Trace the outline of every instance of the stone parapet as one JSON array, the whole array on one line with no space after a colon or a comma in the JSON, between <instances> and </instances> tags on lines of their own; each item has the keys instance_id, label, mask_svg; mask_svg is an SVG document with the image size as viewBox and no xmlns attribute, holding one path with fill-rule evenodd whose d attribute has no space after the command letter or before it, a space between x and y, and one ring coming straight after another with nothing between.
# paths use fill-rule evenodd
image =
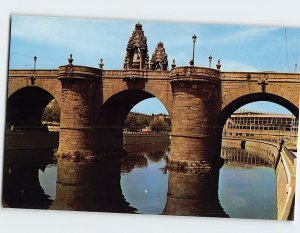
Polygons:
<instances>
[{"instance_id":1,"label":"stone parapet","mask_svg":"<svg viewBox=\"0 0 300 233\"><path fill-rule=\"evenodd\" d=\"M60 80L68 78L68 79L72 78L79 79L83 79L93 81L99 81L99 80L102 76L102 71L99 69L90 67L80 66L68 65L64 65L66 66L60 66L59 68L58 75L58 79Z\"/></svg>"},{"instance_id":2,"label":"stone parapet","mask_svg":"<svg viewBox=\"0 0 300 233\"><path fill-rule=\"evenodd\" d=\"M191 81L196 81L214 83L220 84L220 71L213 69L206 68L200 67L187 66L183 67L177 67L173 69L170 73L169 77L171 82L182 81L188 82Z\"/></svg>"}]
</instances>

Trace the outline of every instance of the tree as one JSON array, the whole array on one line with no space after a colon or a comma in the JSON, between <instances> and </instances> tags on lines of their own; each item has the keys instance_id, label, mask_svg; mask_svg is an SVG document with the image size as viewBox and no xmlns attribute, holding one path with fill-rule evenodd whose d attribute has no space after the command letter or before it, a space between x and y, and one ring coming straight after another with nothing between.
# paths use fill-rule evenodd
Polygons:
<instances>
[{"instance_id":1,"label":"tree","mask_svg":"<svg viewBox=\"0 0 300 233\"><path fill-rule=\"evenodd\" d=\"M153 120L150 125L151 126L151 130L155 132L165 132L169 130L169 124L168 126L167 122L157 119L155 120Z\"/></svg>"},{"instance_id":2,"label":"tree","mask_svg":"<svg viewBox=\"0 0 300 233\"><path fill-rule=\"evenodd\" d=\"M58 108L52 108L47 106L44 111L42 117L42 121L51 122L58 122L59 124L60 120L60 109Z\"/></svg>"},{"instance_id":3,"label":"tree","mask_svg":"<svg viewBox=\"0 0 300 233\"><path fill-rule=\"evenodd\" d=\"M124 124L124 127L130 131L135 132L151 125L152 131L156 132L169 131L171 130L171 127L170 122L165 121L164 118L156 117L159 116L165 116L162 114L155 115L155 114L150 115L139 113L130 112L127 117Z\"/></svg>"},{"instance_id":4,"label":"tree","mask_svg":"<svg viewBox=\"0 0 300 233\"><path fill-rule=\"evenodd\" d=\"M124 123L125 128L126 128L130 131L134 131L132 132L136 131L137 127L137 119L135 115L133 114L131 114L129 113L125 121L125 125Z\"/></svg>"}]
</instances>

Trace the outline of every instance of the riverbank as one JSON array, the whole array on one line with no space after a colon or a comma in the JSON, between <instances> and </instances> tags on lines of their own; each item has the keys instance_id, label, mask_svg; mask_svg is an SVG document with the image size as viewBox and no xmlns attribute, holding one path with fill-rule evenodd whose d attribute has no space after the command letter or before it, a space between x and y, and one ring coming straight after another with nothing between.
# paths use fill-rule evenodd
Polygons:
<instances>
[{"instance_id":1,"label":"riverbank","mask_svg":"<svg viewBox=\"0 0 300 233\"><path fill-rule=\"evenodd\" d=\"M5 150L21 150L44 149L53 149L58 148L59 136L59 132L55 131L49 131L51 132L43 131L28 132L18 131L7 131L5 135ZM161 143L168 144L170 140L169 135L161 133L151 134L140 134L124 133L123 137L124 147L129 148L133 147L138 144L144 144L144 146L150 145L153 147L154 144Z\"/></svg>"}]
</instances>

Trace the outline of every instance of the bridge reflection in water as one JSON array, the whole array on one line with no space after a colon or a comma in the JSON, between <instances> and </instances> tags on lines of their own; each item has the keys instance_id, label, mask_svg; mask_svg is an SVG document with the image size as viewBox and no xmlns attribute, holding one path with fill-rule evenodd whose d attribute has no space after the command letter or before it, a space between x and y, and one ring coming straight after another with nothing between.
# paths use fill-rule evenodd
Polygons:
<instances>
[{"instance_id":1,"label":"bridge reflection in water","mask_svg":"<svg viewBox=\"0 0 300 233\"><path fill-rule=\"evenodd\" d=\"M43 160L38 156L32 156L32 160L21 161L20 156L6 156L4 172L3 203L5 207L20 208L52 209L106 212L133 213L141 213L171 215L203 216L216 217L240 217L274 219L276 215L275 198L275 181L270 181L267 189L261 191L258 195L256 189L247 190L251 193L245 193L239 185L244 184L257 175L257 167L263 167L267 169L268 177L275 179L274 172L270 167L270 163L244 151L235 150L231 148L223 148L223 156L226 162L221 171L217 170L206 174L195 173L180 171L168 171L165 167L169 152L168 145L164 143L157 143L151 146L138 146L140 151L138 152L131 148L134 153L130 153L120 161L116 160L93 162L71 161L61 158L55 162L51 161L53 155L47 154ZM251 167L256 168L251 172L246 173L251 177L234 176L230 178L227 173L231 170L231 165L240 168L247 165L247 172ZM252 207L255 202L265 204ZM260 181L256 180L256 184L250 183L259 187ZM236 201L232 207L232 200ZM232 181L237 184L232 186ZM239 191L243 193L241 198Z\"/></svg>"}]
</instances>

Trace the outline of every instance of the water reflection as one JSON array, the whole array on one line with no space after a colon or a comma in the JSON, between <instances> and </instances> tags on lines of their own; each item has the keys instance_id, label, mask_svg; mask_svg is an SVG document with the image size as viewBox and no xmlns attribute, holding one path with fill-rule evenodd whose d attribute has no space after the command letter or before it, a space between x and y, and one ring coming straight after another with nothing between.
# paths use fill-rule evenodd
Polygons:
<instances>
[{"instance_id":1,"label":"water reflection","mask_svg":"<svg viewBox=\"0 0 300 233\"><path fill-rule=\"evenodd\" d=\"M219 198L223 208L231 218L241 218L264 219L276 219L276 215L277 211L276 206L276 179L274 170L269 167L256 166L248 167L241 167L228 165L224 165L220 172L219 189Z\"/></svg>"},{"instance_id":2,"label":"water reflection","mask_svg":"<svg viewBox=\"0 0 300 233\"><path fill-rule=\"evenodd\" d=\"M39 170L44 170L46 165L41 165L29 164L25 166L17 164L13 165L5 163L3 175L3 200L2 202L4 207L20 208L41 209L48 209L52 203L50 196L46 194L40 184L39 179Z\"/></svg>"},{"instance_id":3,"label":"water reflection","mask_svg":"<svg viewBox=\"0 0 300 233\"><path fill-rule=\"evenodd\" d=\"M183 173L179 173L171 171L169 175L168 192L167 202L163 212L163 214L170 215L202 216L213 217L228 217L221 206L218 197L218 186L219 172L217 171L207 174L203 174Z\"/></svg>"},{"instance_id":4,"label":"water reflection","mask_svg":"<svg viewBox=\"0 0 300 233\"><path fill-rule=\"evenodd\" d=\"M64 159L59 159L57 162L57 168L56 197L50 209L73 210L88 211L109 212L134 213L135 209L129 205L124 198L120 185L120 161L116 160L103 162L103 161L89 163L69 161Z\"/></svg>"},{"instance_id":5,"label":"water reflection","mask_svg":"<svg viewBox=\"0 0 300 233\"><path fill-rule=\"evenodd\" d=\"M221 157L224 158L224 163L230 165L240 167L258 166L267 167L274 167L275 163L275 158L271 156L265 156L255 153L251 153L245 150L246 149L231 148L223 147L221 153Z\"/></svg>"},{"instance_id":6,"label":"water reflection","mask_svg":"<svg viewBox=\"0 0 300 233\"><path fill-rule=\"evenodd\" d=\"M133 156L129 156L124 159L122 163L122 168L121 185L123 193L127 201L133 206L137 209L136 213L153 214L161 214L165 205L166 201L166 197L168 182L168 173L164 169L166 164L165 155L169 152L166 150L161 151L152 151L142 152L138 154ZM128 167L131 169L129 173Z\"/></svg>"},{"instance_id":7,"label":"water reflection","mask_svg":"<svg viewBox=\"0 0 300 233\"><path fill-rule=\"evenodd\" d=\"M4 170L3 193L3 203L4 207L71 210L107 212L157 214L220 217L237 217L275 219L276 214L275 177L271 162L254 154L231 148L223 148L222 155L225 159L225 164L221 169L206 174L177 172L165 170L166 158L170 154L166 144L160 147L158 145L146 146L138 145L139 149L133 148L122 160L102 161L90 163L60 159L54 164L52 160L54 153L45 152L46 156L39 156L42 152L29 152L22 157L20 153L6 155Z\"/></svg>"}]
</instances>

